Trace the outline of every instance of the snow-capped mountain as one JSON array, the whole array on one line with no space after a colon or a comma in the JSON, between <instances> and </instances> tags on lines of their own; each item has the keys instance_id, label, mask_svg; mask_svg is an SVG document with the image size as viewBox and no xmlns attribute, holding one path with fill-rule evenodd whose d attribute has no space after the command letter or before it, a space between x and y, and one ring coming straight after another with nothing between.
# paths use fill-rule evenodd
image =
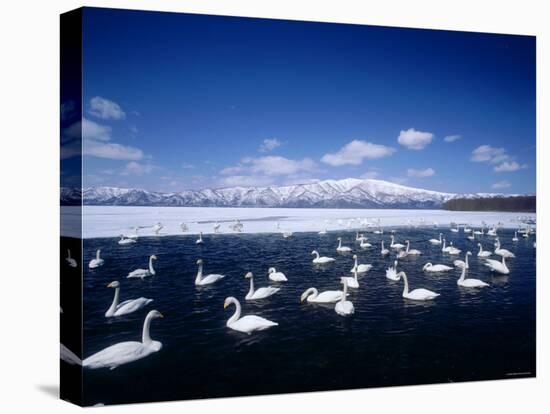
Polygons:
<instances>
[{"instance_id":1,"label":"snow-capped mountain","mask_svg":"<svg viewBox=\"0 0 550 414\"><path fill-rule=\"evenodd\" d=\"M192 190L170 193L153 192L139 189L129 189L109 187L92 187L81 190L77 189L61 188L61 204L66 205L80 204L81 192L84 205L159 206L218 207L299 207L322 208L440 208L445 201L459 197L474 198L492 196L503 196L499 194L461 194L432 191L405 186L381 180L348 178L340 180L326 180L313 183L284 186L252 187L236 187L215 189Z\"/></svg>"}]
</instances>

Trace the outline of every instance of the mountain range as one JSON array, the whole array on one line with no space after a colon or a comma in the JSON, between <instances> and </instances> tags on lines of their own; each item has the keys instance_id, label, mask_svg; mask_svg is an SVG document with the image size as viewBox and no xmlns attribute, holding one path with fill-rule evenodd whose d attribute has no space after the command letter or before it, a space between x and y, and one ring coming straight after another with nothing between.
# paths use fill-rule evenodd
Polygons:
<instances>
[{"instance_id":1,"label":"mountain range","mask_svg":"<svg viewBox=\"0 0 550 414\"><path fill-rule=\"evenodd\" d=\"M61 188L61 205L79 205L82 197L83 205L126 206L174 206L197 207L266 207L309 208L413 208L418 209L441 208L444 202L452 199L460 198L504 197L504 194L488 193L471 193L465 194L440 192L410 187L380 180L347 178L340 180L326 180L313 183L281 186L253 187L236 187L216 189L189 190L169 193L115 187Z\"/></svg>"}]
</instances>

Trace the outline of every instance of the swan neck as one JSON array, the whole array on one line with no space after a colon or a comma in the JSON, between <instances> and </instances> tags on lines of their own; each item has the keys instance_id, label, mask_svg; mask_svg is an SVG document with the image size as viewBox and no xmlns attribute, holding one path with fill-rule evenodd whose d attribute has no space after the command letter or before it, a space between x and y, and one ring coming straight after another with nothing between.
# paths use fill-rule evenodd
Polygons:
<instances>
[{"instance_id":1,"label":"swan neck","mask_svg":"<svg viewBox=\"0 0 550 414\"><path fill-rule=\"evenodd\" d=\"M343 284L344 285L343 290L343 294L341 300L341 302L345 302L346 301L347 293L348 288L347 283L345 280Z\"/></svg>"},{"instance_id":2,"label":"swan neck","mask_svg":"<svg viewBox=\"0 0 550 414\"><path fill-rule=\"evenodd\" d=\"M115 290L115 292L112 304L111 305L107 312L108 315L110 315L114 314L116 310L119 303L120 289L118 286Z\"/></svg>"},{"instance_id":3,"label":"swan neck","mask_svg":"<svg viewBox=\"0 0 550 414\"><path fill-rule=\"evenodd\" d=\"M462 270L461 275L459 279L459 281L464 281L466 272L466 267L463 267Z\"/></svg>"},{"instance_id":4,"label":"swan neck","mask_svg":"<svg viewBox=\"0 0 550 414\"><path fill-rule=\"evenodd\" d=\"M199 284L202 279L202 276L203 266L201 262L198 266L198 270L195 282Z\"/></svg>"},{"instance_id":5,"label":"swan neck","mask_svg":"<svg viewBox=\"0 0 550 414\"><path fill-rule=\"evenodd\" d=\"M151 256L149 259L149 272L154 275L155 273L155 271L153 267L153 259Z\"/></svg>"},{"instance_id":6,"label":"swan neck","mask_svg":"<svg viewBox=\"0 0 550 414\"><path fill-rule=\"evenodd\" d=\"M403 272L402 277L404 281L404 286L403 295L407 295L409 292L409 290L408 279L405 273L404 274Z\"/></svg>"},{"instance_id":7,"label":"swan neck","mask_svg":"<svg viewBox=\"0 0 550 414\"><path fill-rule=\"evenodd\" d=\"M100 250L98 249L96 253L96 259L99 260L100 258Z\"/></svg>"},{"instance_id":8,"label":"swan neck","mask_svg":"<svg viewBox=\"0 0 550 414\"><path fill-rule=\"evenodd\" d=\"M148 314L145 320L143 328L142 339L142 343L145 345L149 345L153 342L150 336L150 326L152 318L152 315Z\"/></svg>"},{"instance_id":9,"label":"swan neck","mask_svg":"<svg viewBox=\"0 0 550 414\"><path fill-rule=\"evenodd\" d=\"M235 312L227 322L227 325L234 323L240 319L241 313L241 306L239 302L235 300L231 302L235 304Z\"/></svg>"},{"instance_id":10,"label":"swan neck","mask_svg":"<svg viewBox=\"0 0 550 414\"><path fill-rule=\"evenodd\" d=\"M250 288L248 293L247 296L255 294L254 293L254 286L253 277L251 277L250 280Z\"/></svg>"}]
</instances>

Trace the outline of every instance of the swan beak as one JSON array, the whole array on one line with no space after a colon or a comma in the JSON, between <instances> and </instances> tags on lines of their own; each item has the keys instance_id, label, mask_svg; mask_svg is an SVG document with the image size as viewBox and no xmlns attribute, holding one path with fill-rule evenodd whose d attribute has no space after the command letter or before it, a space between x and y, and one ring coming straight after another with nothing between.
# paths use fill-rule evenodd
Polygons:
<instances>
[{"instance_id":1,"label":"swan beak","mask_svg":"<svg viewBox=\"0 0 550 414\"><path fill-rule=\"evenodd\" d=\"M112 283L110 283L105 287L112 288Z\"/></svg>"},{"instance_id":2,"label":"swan beak","mask_svg":"<svg viewBox=\"0 0 550 414\"><path fill-rule=\"evenodd\" d=\"M164 315L163 314L159 312L159 316L160 318L164 318Z\"/></svg>"},{"instance_id":3,"label":"swan beak","mask_svg":"<svg viewBox=\"0 0 550 414\"><path fill-rule=\"evenodd\" d=\"M224 303L224 306L223 306L225 310L228 306L228 304L226 303Z\"/></svg>"}]
</instances>

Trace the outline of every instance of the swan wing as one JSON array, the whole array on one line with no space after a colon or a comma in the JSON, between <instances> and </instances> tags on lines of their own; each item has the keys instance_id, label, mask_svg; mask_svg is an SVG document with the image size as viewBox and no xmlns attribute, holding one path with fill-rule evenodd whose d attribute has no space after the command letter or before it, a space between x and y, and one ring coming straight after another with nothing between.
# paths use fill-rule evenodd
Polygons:
<instances>
[{"instance_id":1,"label":"swan wing","mask_svg":"<svg viewBox=\"0 0 550 414\"><path fill-rule=\"evenodd\" d=\"M407 296L408 299L417 300L430 300L435 298L440 295L439 294L424 288L420 288L414 290L410 292Z\"/></svg>"},{"instance_id":2,"label":"swan wing","mask_svg":"<svg viewBox=\"0 0 550 414\"><path fill-rule=\"evenodd\" d=\"M284 274L280 272L275 272L277 273L272 273L269 275L269 279L276 282L288 281L288 280Z\"/></svg>"},{"instance_id":3,"label":"swan wing","mask_svg":"<svg viewBox=\"0 0 550 414\"><path fill-rule=\"evenodd\" d=\"M257 289L251 299L260 299L268 297L274 294L280 290L280 288L277 288L269 286L270 287L264 287Z\"/></svg>"},{"instance_id":4,"label":"swan wing","mask_svg":"<svg viewBox=\"0 0 550 414\"><path fill-rule=\"evenodd\" d=\"M352 302L350 301L340 301L336 303L335 308L336 313L343 316L350 315L354 313L354 306Z\"/></svg>"},{"instance_id":5,"label":"swan wing","mask_svg":"<svg viewBox=\"0 0 550 414\"><path fill-rule=\"evenodd\" d=\"M460 282L460 284L461 286L474 288L479 287L485 287L490 285L478 279L464 279L464 280Z\"/></svg>"},{"instance_id":6,"label":"swan wing","mask_svg":"<svg viewBox=\"0 0 550 414\"><path fill-rule=\"evenodd\" d=\"M215 283L216 281L220 280L225 277L225 275L217 274L210 274L204 277L203 277L200 284L203 285Z\"/></svg>"},{"instance_id":7,"label":"swan wing","mask_svg":"<svg viewBox=\"0 0 550 414\"><path fill-rule=\"evenodd\" d=\"M254 331L259 331L267 329L273 326L277 326L277 323L255 315L246 315L228 326L233 329L241 332L250 333Z\"/></svg>"},{"instance_id":8,"label":"swan wing","mask_svg":"<svg viewBox=\"0 0 550 414\"><path fill-rule=\"evenodd\" d=\"M128 274L128 277L140 277L148 273L148 270L146 269L136 269Z\"/></svg>"},{"instance_id":9,"label":"swan wing","mask_svg":"<svg viewBox=\"0 0 550 414\"><path fill-rule=\"evenodd\" d=\"M119 316L127 314L132 313L144 307L154 300L142 297L141 297L136 299L127 300L123 302L118 305L114 315Z\"/></svg>"},{"instance_id":10,"label":"swan wing","mask_svg":"<svg viewBox=\"0 0 550 414\"><path fill-rule=\"evenodd\" d=\"M122 342L106 348L83 360L83 367L94 369L103 368L108 368L113 369L121 365L129 363L143 358L155 351L152 347L146 346L140 342L132 341L127 342Z\"/></svg>"},{"instance_id":11,"label":"swan wing","mask_svg":"<svg viewBox=\"0 0 550 414\"><path fill-rule=\"evenodd\" d=\"M338 290L334 291L326 291L319 293L317 297L311 300L312 302L323 303L332 303L341 300L343 293L342 291Z\"/></svg>"}]
</instances>

